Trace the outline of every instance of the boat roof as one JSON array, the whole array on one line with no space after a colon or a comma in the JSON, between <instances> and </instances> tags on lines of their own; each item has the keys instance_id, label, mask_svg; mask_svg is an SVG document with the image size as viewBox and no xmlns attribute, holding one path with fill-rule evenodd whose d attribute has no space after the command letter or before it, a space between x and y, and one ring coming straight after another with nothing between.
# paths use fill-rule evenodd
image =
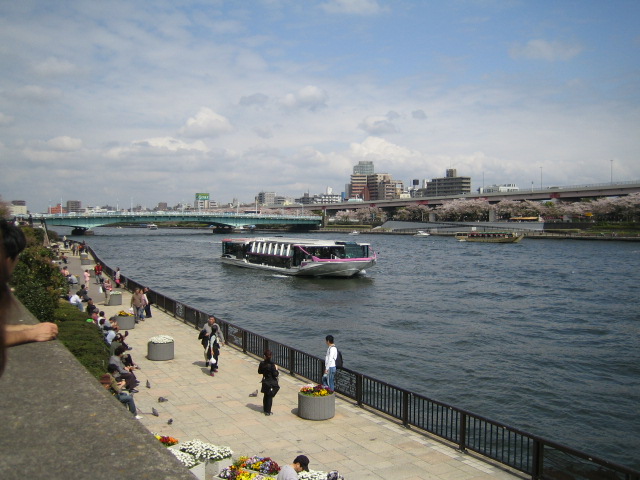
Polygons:
<instances>
[{"instance_id":1,"label":"boat roof","mask_svg":"<svg viewBox=\"0 0 640 480\"><path fill-rule=\"evenodd\" d=\"M338 240L316 239L286 238L285 237L252 237L248 238L228 238L221 240L224 242L242 243L261 242L283 243L287 244L298 245L317 246L321 247L325 246L327 247L348 244L371 245L368 243Z\"/></svg>"}]
</instances>

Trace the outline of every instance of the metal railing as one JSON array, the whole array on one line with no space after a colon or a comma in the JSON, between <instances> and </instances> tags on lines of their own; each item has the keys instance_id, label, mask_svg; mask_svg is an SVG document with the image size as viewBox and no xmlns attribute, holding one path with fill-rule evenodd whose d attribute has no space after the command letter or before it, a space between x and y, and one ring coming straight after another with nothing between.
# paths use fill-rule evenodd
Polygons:
<instances>
[{"instance_id":1,"label":"metal railing","mask_svg":"<svg viewBox=\"0 0 640 480\"><path fill-rule=\"evenodd\" d=\"M445 403L437 401L346 368L338 369L336 377L336 392L347 398L354 400L359 406L365 406L398 420L406 427L413 427L446 440L456 445L462 451L471 451L537 479L544 480L640 480L640 472L605 460ZM216 317L228 343L246 353L261 357L265 349L273 350L273 361L290 373L316 383L321 383L324 367L324 360L232 324ZM201 329L207 321L209 314L179 302L160 293L152 291L149 296L154 305L184 323L193 325L195 329ZM131 291L144 285L122 275L122 286ZM103 272L112 277L115 271L108 266L89 248L95 260L103 265Z\"/></svg>"}]
</instances>

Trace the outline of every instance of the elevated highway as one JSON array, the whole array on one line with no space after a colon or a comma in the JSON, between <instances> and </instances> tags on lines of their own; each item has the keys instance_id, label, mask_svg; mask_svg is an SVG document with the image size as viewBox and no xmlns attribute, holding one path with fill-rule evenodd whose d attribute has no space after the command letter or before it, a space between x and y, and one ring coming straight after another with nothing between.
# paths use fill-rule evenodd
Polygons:
<instances>
[{"instance_id":1,"label":"elevated highway","mask_svg":"<svg viewBox=\"0 0 640 480\"><path fill-rule=\"evenodd\" d=\"M492 204L505 200L522 201L526 200L535 201L561 200L568 201L579 201L584 198L613 197L628 195L632 193L640 192L640 180L632 181L601 184L549 187L540 189L520 190L516 192L484 193L472 193L461 195L404 198L400 199L334 203L330 204L318 204L308 205L313 209L321 209L328 213L347 209L352 210L361 208L374 207L385 209L389 209L414 205L427 205L433 207L458 199L483 199ZM300 208L296 206L289 209Z\"/></svg>"},{"instance_id":2,"label":"elevated highway","mask_svg":"<svg viewBox=\"0 0 640 480\"><path fill-rule=\"evenodd\" d=\"M173 222L186 222L207 223L221 229L227 229L250 226L284 225L308 229L318 228L322 223L322 217L311 215L269 215L211 212L157 212L131 213L114 212L102 214L57 214L32 216L35 221L40 220L51 226L64 226L76 229L76 234L96 227L117 224L127 224L136 223L143 224Z\"/></svg>"}]
</instances>

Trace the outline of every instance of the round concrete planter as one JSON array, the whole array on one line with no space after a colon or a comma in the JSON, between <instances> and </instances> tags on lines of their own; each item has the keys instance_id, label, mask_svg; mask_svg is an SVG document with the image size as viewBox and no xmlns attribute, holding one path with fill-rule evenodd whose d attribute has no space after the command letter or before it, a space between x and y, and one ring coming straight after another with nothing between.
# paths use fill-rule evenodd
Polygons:
<instances>
[{"instance_id":1,"label":"round concrete planter","mask_svg":"<svg viewBox=\"0 0 640 480\"><path fill-rule=\"evenodd\" d=\"M156 343L148 342L148 352L147 359L155 361L163 361L170 360L174 358L174 342L164 343Z\"/></svg>"},{"instance_id":2,"label":"round concrete planter","mask_svg":"<svg viewBox=\"0 0 640 480\"><path fill-rule=\"evenodd\" d=\"M117 316L116 320L117 320L120 330L130 330L135 328L135 317L133 316Z\"/></svg>"},{"instance_id":3,"label":"round concrete planter","mask_svg":"<svg viewBox=\"0 0 640 480\"><path fill-rule=\"evenodd\" d=\"M109 299L108 304L109 306L113 306L122 305L122 296L121 292L114 292L112 291L109 295Z\"/></svg>"},{"instance_id":4,"label":"round concrete planter","mask_svg":"<svg viewBox=\"0 0 640 480\"><path fill-rule=\"evenodd\" d=\"M335 413L335 393L327 396L308 396L298 392L298 416L304 419L313 420L326 420L334 417Z\"/></svg>"}]
</instances>

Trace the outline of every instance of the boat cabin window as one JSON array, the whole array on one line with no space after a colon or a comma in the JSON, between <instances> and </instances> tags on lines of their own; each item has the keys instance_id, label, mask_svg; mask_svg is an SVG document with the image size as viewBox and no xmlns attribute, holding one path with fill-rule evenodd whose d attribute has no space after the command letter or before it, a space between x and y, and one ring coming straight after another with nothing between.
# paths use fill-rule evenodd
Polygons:
<instances>
[{"instance_id":1,"label":"boat cabin window","mask_svg":"<svg viewBox=\"0 0 640 480\"><path fill-rule=\"evenodd\" d=\"M360 245L355 242L344 242L344 258L365 258L369 257L369 245Z\"/></svg>"}]
</instances>

